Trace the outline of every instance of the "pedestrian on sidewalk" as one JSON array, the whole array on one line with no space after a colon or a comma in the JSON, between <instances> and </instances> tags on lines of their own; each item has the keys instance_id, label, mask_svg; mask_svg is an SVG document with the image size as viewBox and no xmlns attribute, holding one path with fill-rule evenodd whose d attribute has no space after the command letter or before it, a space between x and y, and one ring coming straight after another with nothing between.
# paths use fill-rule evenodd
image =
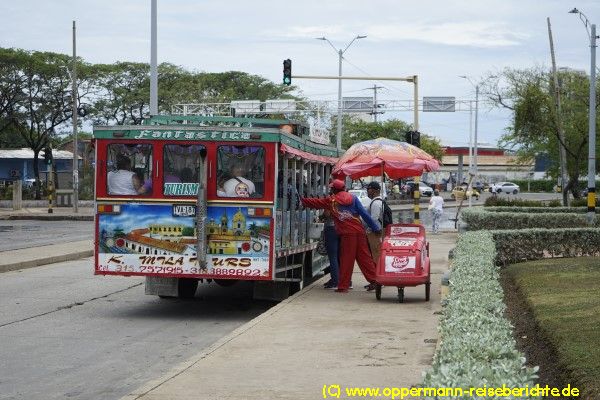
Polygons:
<instances>
[{"instance_id":1,"label":"pedestrian on sidewalk","mask_svg":"<svg viewBox=\"0 0 600 400\"><path fill-rule=\"evenodd\" d=\"M370 216L379 226L380 230L379 234L367 228L367 237L373 260L377 265L381 250L381 246L383 223L383 200L380 194L381 190L380 183L373 181L367 185L367 195L372 200L368 208Z\"/></svg>"},{"instance_id":2,"label":"pedestrian on sidewalk","mask_svg":"<svg viewBox=\"0 0 600 400\"><path fill-rule=\"evenodd\" d=\"M335 178L330 185L333 194L325 198L307 198L301 197L301 201L304 207L329 210L334 221L336 231L340 238L340 273L337 292L348 293L355 260L369 284L367 291L375 290L375 266L368 246L365 229L362 223L361 218L365 221L371 230L375 232L381 232L380 228L364 208L356 196L349 193L345 190L345 183L341 180Z\"/></svg>"},{"instance_id":3,"label":"pedestrian on sidewalk","mask_svg":"<svg viewBox=\"0 0 600 400\"><path fill-rule=\"evenodd\" d=\"M443 198L439 195L439 191L434 189L434 194L431 198L429 202L429 208L432 212L433 222L432 230L433 234L439 234L439 229L440 221L443 214L443 208L444 202Z\"/></svg>"},{"instance_id":4,"label":"pedestrian on sidewalk","mask_svg":"<svg viewBox=\"0 0 600 400\"><path fill-rule=\"evenodd\" d=\"M324 240L328 258L329 260L329 264L330 278L328 282L324 284L324 289L337 289L339 281L339 251L340 247L339 245L340 239L335 228L335 223L330 211L326 209L320 217L320 220L324 222Z\"/></svg>"}]
</instances>

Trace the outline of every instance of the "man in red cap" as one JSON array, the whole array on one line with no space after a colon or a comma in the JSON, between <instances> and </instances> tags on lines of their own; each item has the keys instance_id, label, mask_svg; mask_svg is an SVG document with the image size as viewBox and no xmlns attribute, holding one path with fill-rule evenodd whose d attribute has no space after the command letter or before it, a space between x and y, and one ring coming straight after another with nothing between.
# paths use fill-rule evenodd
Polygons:
<instances>
[{"instance_id":1,"label":"man in red cap","mask_svg":"<svg viewBox=\"0 0 600 400\"><path fill-rule=\"evenodd\" d=\"M371 217L362 205L358 198L345 190L345 185L342 180L336 179L329 184L333 194L325 198L301 198L302 204L308 208L324 209L329 210L334 220L336 231L340 237L340 274L337 292L347 292L351 281L354 263L356 261L363 274L369 283L367 290L375 290L375 265L367 243L366 232L360 217L364 220L373 232L380 232L381 228Z\"/></svg>"}]
</instances>

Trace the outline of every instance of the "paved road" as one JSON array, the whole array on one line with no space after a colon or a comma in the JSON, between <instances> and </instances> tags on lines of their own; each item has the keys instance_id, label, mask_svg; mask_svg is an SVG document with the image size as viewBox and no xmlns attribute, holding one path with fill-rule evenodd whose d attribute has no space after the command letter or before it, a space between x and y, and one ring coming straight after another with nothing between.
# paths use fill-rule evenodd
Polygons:
<instances>
[{"instance_id":1,"label":"paved road","mask_svg":"<svg viewBox=\"0 0 600 400\"><path fill-rule=\"evenodd\" d=\"M93 239L93 221L47 221L25 220L0 220L0 251L14 250L58 243L66 243L79 240Z\"/></svg>"},{"instance_id":2,"label":"paved road","mask_svg":"<svg viewBox=\"0 0 600 400\"><path fill-rule=\"evenodd\" d=\"M237 285L224 289L215 285L201 285L194 301L162 300L157 297L144 295L142 278L106 277L94 276L91 258L1 274L0 287L0 399L21 400L74 399L89 400L118 399L149 380L161 376L173 366L206 347L244 323L268 309L272 303L251 300L251 285Z\"/></svg>"}]
</instances>

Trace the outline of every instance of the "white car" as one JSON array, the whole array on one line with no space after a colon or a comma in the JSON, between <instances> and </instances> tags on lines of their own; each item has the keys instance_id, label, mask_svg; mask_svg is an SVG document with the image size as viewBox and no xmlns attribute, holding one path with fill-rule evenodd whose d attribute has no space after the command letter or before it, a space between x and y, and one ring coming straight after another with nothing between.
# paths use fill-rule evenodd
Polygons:
<instances>
[{"instance_id":1,"label":"white car","mask_svg":"<svg viewBox=\"0 0 600 400\"><path fill-rule=\"evenodd\" d=\"M23 181L23 187L26 188L33 188L35 184L35 178L28 178Z\"/></svg>"},{"instance_id":2,"label":"white car","mask_svg":"<svg viewBox=\"0 0 600 400\"><path fill-rule=\"evenodd\" d=\"M423 182L419 182L419 188L420 196L423 197L425 196L430 197L433 195L433 189L429 186ZM409 190L410 189L411 194L416 183L412 181L409 182L407 182L405 190Z\"/></svg>"},{"instance_id":3,"label":"white car","mask_svg":"<svg viewBox=\"0 0 600 400\"><path fill-rule=\"evenodd\" d=\"M367 194L367 190L365 189L354 189L347 191L350 193L356 196L364 207L368 207L370 205L371 201Z\"/></svg>"},{"instance_id":4,"label":"white car","mask_svg":"<svg viewBox=\"0 0 600 400\"><path fill-rule=\"evenodd\" d=\"M490 192L495 193L502 193L513 194L517 195L520 190L519 186L511 182L500 182L495 184L490 187Z\"/></svg>"}]
</instances>

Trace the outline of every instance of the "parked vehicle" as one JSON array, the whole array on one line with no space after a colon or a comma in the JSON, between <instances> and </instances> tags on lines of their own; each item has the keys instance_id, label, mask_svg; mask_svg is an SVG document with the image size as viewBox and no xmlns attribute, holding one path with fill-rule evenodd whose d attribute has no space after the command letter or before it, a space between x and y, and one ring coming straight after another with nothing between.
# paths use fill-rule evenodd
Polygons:
<instances>
[{"instance_id":1,"label":"parked vehicle","mask_svg":"<svg viewBox=\"0 0 600 400\"><path fill-rule=\"evenodd\" d=\"M480 182L476 182L472 184L473 189L474 189L478 192L482 192L484 189L484 183Z\"/></svg>"},{"instance_id":2,"label":"parked vehicle","mask_svg":"<svg viewBox=\"0 0 600 400\"><path fill-rule=\"evenodd\" d=\"M33 188L35 185L35 178L28 178L23 181L23 188Z\"/></svg>"},{"instance_id":3,"label":"parked vehicle","mask_svg":"<svg viewBox=\"0 0 600 400\"><path fill-rule=\"evenodd\" d=\"M493 193L511 193L516 195L520 191L520 187L517 185L511 182L499 182L490 187L490 191Z\"/></svg>"},{"instance_id":4,"label":"parked vehicle","mask_svg":"<svg viewBox=\"0 0 600 400\"><path fill-rule=\"evenodd\" d=\"M363 189L353 189L348 191L350 193L356 196L364 207L368 207L370 204L371 200L368 196L367 194L367 190Z\"/></svg>"},{"instance_id":5,"label":"parked vehicle","mask_svg":"<svg viewBox=\"0 0 600 400\"><path fill-rule=\"evenodd\" d=\"M423 182L419 182L419 187L420 195L423 196L431 197L433 194L433 189L429 186ZM404 188L404 192L407 194L411 194L414 192L415 182L411 181L412 182L407 182Z\"/></svg>"},{"instance_id":6,"label":"parked vehicle","mask_svg":"<svg viewBox=\"0 0 600 400\"><path fill-rule=\"evenodd\" d=\"M466 190L466 188L461 186L462 187L457 187L452 190L451 195L451 199L459 200L466 196L467 198L471 196L475 197L478 200L480 196L480 192L474 189L470 190Z\"/></svg>"}]
</instances>

